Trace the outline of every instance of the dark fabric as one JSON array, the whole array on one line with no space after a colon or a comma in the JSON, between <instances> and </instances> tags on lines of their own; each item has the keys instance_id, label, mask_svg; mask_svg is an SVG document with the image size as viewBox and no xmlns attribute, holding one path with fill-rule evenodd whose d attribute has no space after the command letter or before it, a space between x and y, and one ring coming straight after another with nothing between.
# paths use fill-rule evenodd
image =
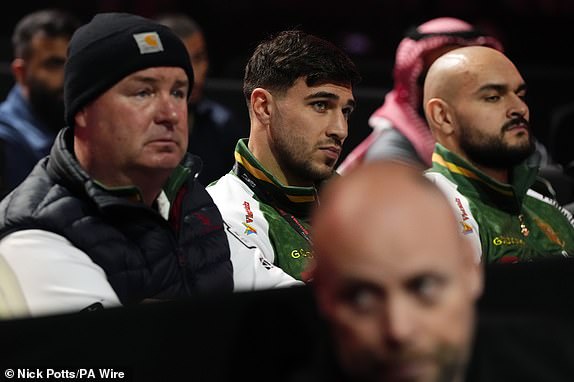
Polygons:
<instances>
[{"instance_id":1,"label":"dark fabric","mask_svg":"<svg viewBox=\"0 0 574 382\"><path fill-rule=\"evenodd\" d=\"M412 163L417 165L422 163L414 147L407 137L402 134L399 130L393 129L387 129L379 133L379 137L375 141L365 155L365 161L370 161L384 159L398 160Z\"/></svg>"},{"instance_id":2,"label":"dark fabric","mask_svg":"<svg viewBox=\"0 0 574 382\"><path fill-rule=\"evenodd\" d=\"M324 318L320 317L318 322L322 325L316 325L317 327L313 337L314 341L312 344L306 344L308 348L309 359L302 362L293 367L294 371L285 379L285 382L361 382L350 377L342 368L335 351L336 347L331 333L328 328L329 324Z\"/></svg>"},{"instance_id":3,"label":"dark fabric","mask_svg":"<svg viewBox=\"0 0 574 382\"><path fill-rule=\"evenodd\" d=\"M14 85L10 91L6 99L0 106L0 143L2 147L0 169L0 199L21 183L39 160L48 154L56 136L56 132L37 119L34 115L29 104L22 95L22 88L18 85Z\"/></svg>"},{"instance_id":4,"label":"dark fabric","mask_svg":"<svg viewBox=\"0 0 574 382\"><path fill-rule=\"evenodd\" d=\"M238 140L249 135L248 127L242 127L231 111L222 105L210 99L203 99L196 105L190 106L190 115L189 144L188 151L202 158L203 167L198 177L199 182L205 186L218 179L230 171L235 163L234 155L235 147Z\"/></svg>"},{"instance_id":5,"label":"dark fabric","mask_svg":"<svg viewBox=\"0 0 574 382\"><path fill-rule=\"evenodd\" d=\"M544 195L557 201L559 204L563 206L574 201L574 178L555 166L540 167L539 175L536 182L532 187L534 190Z\"/></svg>"},{"instance_id":6,"label":"dark fabric","mask_svg":"<svg viewBox=\"0 0 574 382\"><path fill-rule=\"evenodd\" d=\"M490 264L485 267L485 289L478 303L479 317L475 338L474 351L467 373L467 382L506 382L510 381L525 382L559 382L574 381L574 306L571 302L574 289L572 274L574 270L574 258L548 258L541 261L512 264Z\"/></svg>"},{"instance_id":7,"label":"dark fabric","mask_svg":"<svg viewBox=\"0 0 574 382\"><path fill-rule=\"evenodd\" d=\"M0 320L0 336L5 346L0 347L0 358L5 366L23 364L22 360L42 360L42 365L60 365L84 368L94 365L110 365L110 360L114 360L114 368L131 373L126 380L141 381L183 381L220 382L224 381L339 382L344 379L334 354L326 322L318 316L312 289L306 286L212 296L197 296L188 301L174 301L38 318L31 320ZM550 264L524 263L486 266L486 289L480 304L476 341L465 382L574 382L574 311L572 302L574 262ZM184 351L180 350L182 344L194 344ZM77 344L87 344L79 352ZM37 367L41 365L27 363L27 367Z\"/></svg>"},{"instance_id":8,"label":"dark fabric","mask_svg":"<svg viewBox=\"0 0 574 382\"><path fill-rule=\"evenodd\" d=\"M571 172L574 159L574 150L572 150L572 143L574 140L574 103L568 103L563 105L562 105L553 110L550 116L549 137L548 148L553 158L559 163Z\"/></svg>"},{"instance_id":9,"label":"dark fabric","mask_svg":"<svg viewBox=\"0 0 574 382\"><path fill-rule=\"evenodd\" d=\"M432 177L439 173L441 177L435 177L442 187L450 187L450 183L456 185L456 191L462 196L453 196L453 202L467 203L478 230L474 231L468 224L464 228L465 234L478 235L480 239L481 253L481 261L486 263L505 262L524 262L539 261L548 257L555 256L560 259L574 255L574 221L571 215L561 208L555 200L538 196L530 188L536 180L540 154L536 152L524 161L511 169L509 183L502 183L490 177L469 162L437 143L433 157L433 167L426 173ZM457 207L460 211L460 221L463 222L469 218L463 207ZM458 201L454 199L464 197L465 201Z\"/></svg>"},{"instance_id":10,"label":"dark fabric","mask_svg":"<svg viewBox=\"0 0 574 382\"><path fill-rule=\"evenodd\" d=\"M22 229L42 229L64 236L75 246L84 252L105 271L109 281L123 305L138 303L147 298L162 299L175 299L187 297L197 292L216 291L232 291L233 286L229 247L223 228L221 216L207 192L189 175L175 197L182 203L172 203L172 209L180 208L171 212L172 221L168 222L155 210L133 199L139 195L135 189L108 190L99 185L85 173L74 158L69 148L72 144L71 129L66 129L59 134L50 156L40 161L26 180L0 203L0 236ZM170 224L179 228L176 233Z\"/></svg>"},{"instance_id":11,"label":"dark fabric","mask_svg":"<svg viewBox=\"0 0 574 382\"><path fill-rule=\"evenodd\" d=\"M78 110L126 76L139 70L151 67L172 66L184 69L189 79L189 89L193 84L193 72L189 55L181 39L167 27L145 18L125 13L103 13L97 15L88 23L77 30L72 37L68 50L68 58L65 68L65 76L64 93L66 112L66 123L72 128L74 116ZM151 47L151 51L142 51L142 46L136 41L135 34L155 32L160 41L153 39L144 41L145 47Z\"/></svg>"},{"instance_id":12,"label":"dark fabric","mask_svg":"<svg viewBox=\"0 0 574 382\"><path fill-rule=\"evenodd\" d=\"M574 329L571 317L556 315L549 315L542 312L530 315L518 314L482 314L479 319L474 347L474 353L468 368L465 382L570 382L574 380Z\"/></svg>"}]
</instances>

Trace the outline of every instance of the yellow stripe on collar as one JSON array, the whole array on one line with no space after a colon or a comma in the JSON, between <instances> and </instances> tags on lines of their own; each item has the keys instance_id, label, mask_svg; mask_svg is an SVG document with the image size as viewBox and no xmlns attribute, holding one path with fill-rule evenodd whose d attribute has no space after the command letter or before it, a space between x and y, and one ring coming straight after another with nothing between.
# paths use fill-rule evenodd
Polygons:
<instances>
[{"instance_id":1,"label":"yellow stripe on collar","mask_svg":"<svg viewBox=\"0 0 574 382\"><path fill-rule=\"evenodd\" d=\"M490 183L486 182L475 174L475 173L446 160L438 152L434 152L432 156L432 161L437 163L442 166L447 168L449 171L465 176L465 177L477 180L485 184L496 191L505 195L512 196L513 192L496 186Z\"/></svg>"},{"instance_id":2,"label":"yellow stripe on collar","mask_svg":"<svg viewBox=\"0 0 574 382\"><path fill-rule=\"evenodd\" d=\"M445 167L450 171L464 176L470 178L477 179L475 180L480 180L477 175L470 171L464 168L458 166L451 162L447 162L441 155L435 152L432 156L432 161L437 163Z\"/></svg>"},{"instance_id":3,"label":"yellow stripe on collar","mask_svg":"<svg viewBox=\"0 0 574 382\"><path fill-rule=\"evenodd\" d=\"M246 170L258 179L269 183L273 183L273 182L264 172L253 166L238 152L236 151L234 155L237 162L241 164Z\"/></svg>"},{"instance_id":4,"label":"yellow stripe on collar","mask_svg":"<svg viewBox=\"0 0 574 382\"><path fill-rule=\"evenodd\" d=\"M240 164L251 174L258 179L275 185L275 182L267 176L264 172L250 164L237 150L234 154L236 161ZM295 203L306 203L315 201L315 195L292 195L285 192L285 196L291 201Z\"/></svg>"}]
</instances>

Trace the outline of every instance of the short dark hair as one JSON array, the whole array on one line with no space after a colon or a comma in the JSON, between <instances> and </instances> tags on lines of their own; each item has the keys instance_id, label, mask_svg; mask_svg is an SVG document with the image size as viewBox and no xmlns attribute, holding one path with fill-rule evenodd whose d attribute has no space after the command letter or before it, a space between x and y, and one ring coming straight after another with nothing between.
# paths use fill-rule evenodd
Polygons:
<instances>
[{"instance_id":1,"label":"short dark hair","mask_svg":"<svg viewBox=\"0 0 574 382\"><path fill-rule=\"evenodd\" d=\"M248 103L252 92L257 86L280 92L285 92L292 86L298 78L304 77L308 86L328 82L353 85L360 81L360 76L354 64L346 53L332 43L299 30L287 30L279 33L260 43L246 65L243 89L244 95Z\"/></svg>"},{"instance_id":2,"label":"short dark hair","mask_svg":"<svg viewBox=\"0 0 574 382\"><path fill-rule=\"evenodd\" d=\"M23 17L17 24L13 32L12 41L14 56L18 58L28 58L31 53L31 40L39 33L43 33L50 38L63 37L70 38L74 32L81 24L80 19L67 11L55 9L45 9L30 13Z\"/></svg>"}]
</instances>

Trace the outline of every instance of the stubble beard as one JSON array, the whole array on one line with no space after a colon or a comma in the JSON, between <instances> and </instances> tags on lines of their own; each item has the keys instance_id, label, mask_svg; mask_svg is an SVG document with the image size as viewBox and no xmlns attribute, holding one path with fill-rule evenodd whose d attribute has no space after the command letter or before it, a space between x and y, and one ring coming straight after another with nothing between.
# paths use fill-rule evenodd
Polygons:
<instances>
[{"instance_id":1,"label":"stubble beard","mask_svg":"<svg viewBox=\"0 0 574 382\"><path fill-rule=\"evenodd\" d=\"M283 170L284 173L293 175L296 178L307 182L316 183L320 182L330 177L334 172L334 164L327 163L325 170L314 164L311 155L298 150L288 150L285 146L279 145L276 151L277 161Z\"/></svg>"},{"instance_id":2,"label":"stubble beard","mask_svg":"<svg viewBox=\"0 0 574 382\"><path fill-rule=\"evenodd\" d=\"M274 154L277 162L286 176L291 176L302 181L316 184L328 178L333 175L336 161L330 161L323 166L313 163L313 154L317 151L314 145L311 151L305 149L310 146L303 138L289 135L280 134L275 137L275 141L272 148Z\"/></svg>"}]
</instances>

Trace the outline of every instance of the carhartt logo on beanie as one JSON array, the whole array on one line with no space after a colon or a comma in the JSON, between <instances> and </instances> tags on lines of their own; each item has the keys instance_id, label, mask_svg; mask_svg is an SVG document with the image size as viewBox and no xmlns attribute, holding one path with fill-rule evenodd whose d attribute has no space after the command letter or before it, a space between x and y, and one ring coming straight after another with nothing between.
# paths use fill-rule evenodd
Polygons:
<instances>
[{"instance_id":1,"label":"carhartt logo on beanie","mask_svg":"<svg viewBox=\"0 0 574 382\"><path fill-rule=\"evenodd\" d=\"M65 116L68 126L73 127L75 114L83 107L130 74L143 69L162 66L173 67L181 67L186 73L190 82L190 90L193 84L193 72L187 50L181 39L167 27L146 18L126 13L103 13L97 15L88 23L78 29L73 35L68 48L68 58L65 68L64 94L65 104Z\"/></svg>"},{"instance_id":2,"label":"carhartt logo on beanie","mask_svg":"<svg viewBox=\"0 0 574 382\"><path fill-rule=\"evenodd\" d=\"M156 32L152 32L150 33L144 33L136 34L133 36L137 43L141 54L158 52L163 51L163 47L160 39Z\"/></svg>"}]
</instances>

